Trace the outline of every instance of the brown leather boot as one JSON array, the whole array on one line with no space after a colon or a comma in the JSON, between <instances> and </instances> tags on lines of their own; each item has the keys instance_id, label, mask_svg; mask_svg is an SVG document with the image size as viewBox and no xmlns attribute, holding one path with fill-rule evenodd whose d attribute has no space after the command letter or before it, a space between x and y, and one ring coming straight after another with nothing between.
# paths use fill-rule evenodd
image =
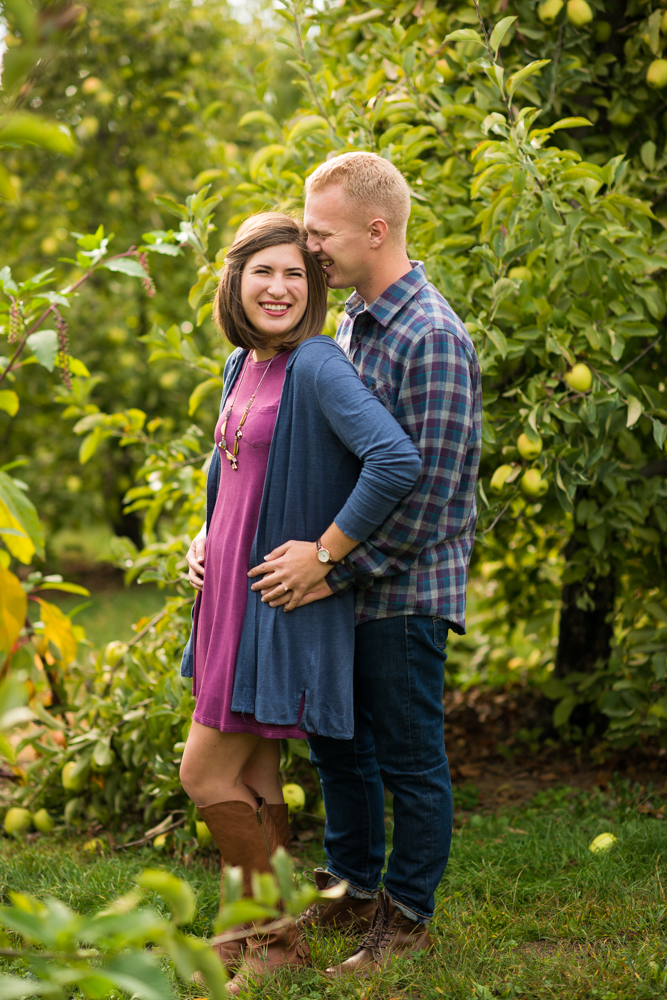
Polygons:
<instances>
[{"instance_id":1,"label":"brown leather boot","mask_svg":"<svg viewBox=\"0 0 667 1000\"><path fill-rule=\"evenodd\" d=\"M301 928L311 928L315 926L340 929L344 927L355 926L364 929L370 926L376 913L377 903L375 899L357 898L346 893L342 898L332 900L327 903L315 902L299 915L296 925ZM318 890L322 891L339 880L324 869L314 869L313 874L315 883Z\"/></svg>"},{"instance_id":2,"label":"brown leather boot","mask_svg":"<svg viewBox=\"0 0 667 1000\"><path fill-rule=\"evenodd\" d=\"M433 943L426 925L410 920L398 909L385 892L379 892L376 916L372 926L359 946L349 959L338 965L327 969L326 973L333 976L353 975L359 978L365 978L371 973L381 970L397 959L418 951L431 948Z\"/></svg>"},{"instance_id":3,"label":"brown leather boot","mask_svg":"<svg viewBox=\"0 0 667 1000\"><path fill-rule=\"evenodd\" d=\"M270 858L280 844L279 836L269 808L264 799L260 799L256 811L246 802L235 800L221 802L199 808L199 812L211 833L221 853L223 876L226 865L241 866L243 870L243 896L252 895L252 871L271 872ZM242 959L245 941L239 940L213 946L223 965L229 968L236 966ZM252 925L246 925L250 934ZM237 931L246 928L238 926Z\"/></svg>"},{"instance_id":4,"label":"brown leather boot","mask_svg":"<svg viewBox=\"0 0 667 1000\"><path fill-rule=\"evenodd\" d=\"M291 844L291 838L288 806L284 803L277 803L275 804L269 803L268 808L276 828L281 846L289 853Z\"/></svg>"},{"instance_id":5,"label":"brown leather boot","mask_svg":"<svg viewBox=\"0 0 667 1000\"><path fill-rule=\"evenodd\" d=\"M242 991L247 989L249 982L255 981L269 975L286 966L297 967L306 964L310 961L310 949L303 937L301 930L293 924L286 928L263 933L260 926L247 938L243 967L226 986L227 992L230 996L236 996Z\"/></svg>"}]
</instances>

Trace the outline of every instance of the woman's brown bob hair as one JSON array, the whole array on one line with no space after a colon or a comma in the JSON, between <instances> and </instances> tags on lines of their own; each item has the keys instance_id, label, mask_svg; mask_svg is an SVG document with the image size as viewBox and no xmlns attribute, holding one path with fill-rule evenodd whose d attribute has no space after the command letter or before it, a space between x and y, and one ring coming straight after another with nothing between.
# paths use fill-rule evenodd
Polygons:
<instances>
[{"instance_id":1,"label":"woman's brown bob hair","mask_svg":"<svg viewBox=\"0 0 667 1000\"><path fill-rule=\"evenodd\" d=\"M246 349L265 348L265 338L249 323L242 305L241 284L243 271L249 259L258 252L273 246L293 244L300 250L305 266L308 288L308 302L303 316L297 325L286 334L280 346L284 350L291 350L304 340L321 333L326 318L327 300L327 288L323 270L315 257L307 248L307 231L300 221L288 215L275 212L264 212L252 216L240 226L228 251L213 305L213 319L232 345Z\"/></svg>"}]
</instances>

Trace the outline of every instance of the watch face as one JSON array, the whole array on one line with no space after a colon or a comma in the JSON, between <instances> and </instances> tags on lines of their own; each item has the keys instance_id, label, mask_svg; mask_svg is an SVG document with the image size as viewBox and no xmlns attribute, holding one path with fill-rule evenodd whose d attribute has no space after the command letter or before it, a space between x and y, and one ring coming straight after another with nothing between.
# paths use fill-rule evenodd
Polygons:
<instances>
[{"instance_id":1,"label":"watch face","mask_svg":"<svg viewBox=\"0 0 667 1000\"><path fill-rule=\"evenodd\" d=\"M319 549L317 554L320 562L325 563L329 562L330 555L326 549Z\"/></svg>"}]
</instances>

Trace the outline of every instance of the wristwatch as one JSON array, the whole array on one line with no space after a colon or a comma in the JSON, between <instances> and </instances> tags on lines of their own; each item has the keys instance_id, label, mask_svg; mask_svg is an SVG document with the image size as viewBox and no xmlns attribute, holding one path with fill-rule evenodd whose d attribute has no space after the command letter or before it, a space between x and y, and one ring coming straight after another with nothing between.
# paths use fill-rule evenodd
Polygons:
<instances>
[{"instance_id":1,"label":"wristwatch","mask_svg":"<svg viewBox=\"0 0 667 1000\"><path fill-rule=\"evenodd\" d=\"M335 564L330 552L327 548L322 545L321 539L318 539L316 543L318 560L323 564Z\"/></svg>"}]
</instances>

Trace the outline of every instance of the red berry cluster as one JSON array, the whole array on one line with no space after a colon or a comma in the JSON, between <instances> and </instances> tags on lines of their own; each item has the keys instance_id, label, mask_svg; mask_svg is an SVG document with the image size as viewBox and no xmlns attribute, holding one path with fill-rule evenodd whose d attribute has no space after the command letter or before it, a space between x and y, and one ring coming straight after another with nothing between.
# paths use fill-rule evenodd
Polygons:
<instances>
[{"instance_id":1,"label":"red berry cluster","mask_svg":"<svg viewBox=\"0 0 667 1000\"><path fill-rule=\"evenodd\" d=\"M135 255L144 271L146 276L143 280L144 288L149 297L154 297L156 290L150 271L147 254L143 252L136 251Z\"/></svg>"},{"instance_id":2,"label":"red berry cluster","mask_svg":"<svg viewBox=\"0 0 667 1000\"><path fill-rule=\"evenodd\" d=\"M71 375L69 355L69 332L67 323L59 314L55 325L58 333L59 366L62 381L69 391L71 388Z\"/></svg>"},{"instance_id":3,"label":"red berry cluster","mask_svg":"<svg viewBox=\"0 0 667 1000\"><path fill-rule=\"evenodd\" d=\"M14 344L18 341L22 326L22 318L18 304L14 301L12 301L9 314L9 324L8 339L10 344Z\"/></svg>"}]
</instances>

